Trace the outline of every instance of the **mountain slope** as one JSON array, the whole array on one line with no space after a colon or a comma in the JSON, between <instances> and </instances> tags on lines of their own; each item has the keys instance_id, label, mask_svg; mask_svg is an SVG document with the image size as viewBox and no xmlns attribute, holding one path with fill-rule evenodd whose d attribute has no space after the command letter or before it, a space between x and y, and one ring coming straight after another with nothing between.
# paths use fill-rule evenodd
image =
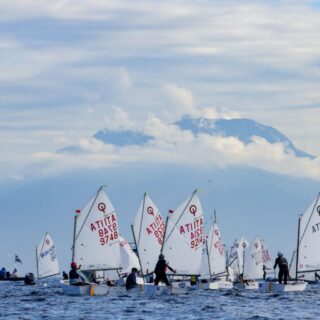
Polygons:
<instances>
[{"instance_id":1,"label":"mountain slope","mask_svg":"<svg viewBox=\"0 0 320 320\"><path fill-rule=\"evenodd\" d=\"M207 134L213 136L220 135L226 137L236 137L245 144L249 144L254 136L260 137L272 144L280 142L284 145L287 152L291 152L298 157L306 157L312 159L316 158L314 156L307 153L296 148L288 138L276 129L270 126L263 125L250 119L219 119L215 120L203 118L193 118L187 115L182 117L182 119L174 123L183 130L187 130L190 131L196 135L200 133Z\"/></svg>"}]
</instances>

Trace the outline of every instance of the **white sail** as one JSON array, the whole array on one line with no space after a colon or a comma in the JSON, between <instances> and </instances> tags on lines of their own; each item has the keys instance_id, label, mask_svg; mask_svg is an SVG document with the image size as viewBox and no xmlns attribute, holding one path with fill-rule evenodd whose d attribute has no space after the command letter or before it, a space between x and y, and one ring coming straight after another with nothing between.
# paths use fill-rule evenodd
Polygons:
<instances>
[{"instance_id":1,"label":"white sail","mask_svg":"<svg viewBox=\"0 0 320 320\"><path fill-rule=\"evenodd\" d=\"M259 239L261 244L262 256L262 261L263 265L265 265L268 271L269 269L271 270L273 266L272 264L272 260L270 252L267 246L265 241L263 239Z\"/></svg>"},{"instance_id":2,"label":"white sail","mask_svg":"<svg viewBox=\"0 0 320 320\"><path fill-rule=\"evenodd\" d=\"M141 265L141 270L144 275L154 271L155 266L158 260L159 255L161 250L165 228L164 222L158 209L149 196L145 193L137 214L134 221L133 228L137 251L138 253Z\"/></svg>"},{"instance_id":3,"label":"white sail","mask_svg":"<svg viewBox=\"0 0 320 320\"><path fill-rule=\"evenodd\" d=\"M224 246L222 240L220 231L216 223L211 226L211 227L207 237L205 247L202 252L201 269L201 277L204 278L224 274L226 271L226 260ZM211 273L211 275L208 274Z\"/></svg>"},{"instance_id":4,"label":"white sail","mask_svg":"<svg viewBox=\"0 0 320 320\"><path fill-rule=\"evenodd\" d=\"M319 249L320 245L320 192L311 204L301 218L300 223L300 229L298 263L298 272L315 271L320 270L320 253Z\"/></svg>"},{"instance_id":5,"label":"white sail","mask_svg":"<svg viewBox=\"0 0 320 320\"><path fill-rule=\"evenodd\" d=\"M51 237L47 232L42 239L40 243L36 249L37 261L37 267L38 279L45 278L59 274L59 266L56 251L56 249Z\"/></svg>"},{"instance_id":6,"label":"white sail","mask_svg":"<svg viewBox=\"0 0 320 320\"><path fill-rule=\"evenodd\" d=\"M233 270L234 270L234 274L240 276L243 272L243 271L244 252L249 245L249 243L245 238L241 237L241 238L236 240L231 248L229 258L229 263Z\"/></svg>"},{"instance_id":7,"label":"white sail","mask_svg":"<svg viewBox=\"0 0 320 320\"><path fill-rule=\"evenodd\" d=\"M263 276L263 267L262 252L262 248L261 243L258 237L257 236L245 251L244 258L244 266L243 279L250 280L261 279Z\"/></svg>"},{"instance_id":8,"label":"white sail","mask_svg":"<svg viewBox=\"0 0 320 320\"><path fill-rule=\"evenodd\" d=\"M136 268L139 270L140 268L139 261L136 255L129 244L127 240L121 236L119 237L120 241L119 243L120 247L121 265L122 268L121 273L130 273L132 268Z\"/></svg>"},{"instance_id":9,"label":"white sail","mask_svg":"<svg viewBox=\"0 0 320 320\"><path fill-rule=\"evenodd\" d=\"M196 189L190 197L179 206L170 216L167 223L163 252L165 258L170 264L172 268L176 269L177 274L192 275L200 274L204 227L203 229L203 213L200 201Z\"/></svg>"},{"instance_id":10,"label":"white sail","mask_svg":"<svg viewBox=\"0 0 320 320\"><path fill-rule=\"evenodd\" d=\"M84 207L76 218L76 225L74 247L74 261L79 265L81 265L81 270L97 270L116 269L121 268L118 222L115 210L111 202L102 187L101 187L90 201Z\"/></svg>"}]
</instances>

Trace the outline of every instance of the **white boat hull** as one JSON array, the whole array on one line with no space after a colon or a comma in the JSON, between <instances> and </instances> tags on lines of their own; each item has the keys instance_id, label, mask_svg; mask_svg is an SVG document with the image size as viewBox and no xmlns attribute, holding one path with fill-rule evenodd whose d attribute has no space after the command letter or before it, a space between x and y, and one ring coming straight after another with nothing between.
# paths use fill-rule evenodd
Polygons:
<instances>
[{"instance_id":1,"label":"white boat hull","mask_svg":"<svg viewBox=\"0 0 320 320\"><path fill-rule=\"evenodd\" d=\"M85 295L92 296L101 295L105 295L109 293L109 289L107 285L88 284L86 285L77 286L64 283L60 286L62 287L63 294L68 295L74 296Z\"/></svg>"},{"instance_id":2,"label":"white boat hull","mask_svg":"<svg viewBox=\"0 0 320 320\"><path fill-rule=\"evenodd\" d=\"M190 285L190 282L186 282L182 281L183 282L172 282L170 286L167 286L163 284L162 283L157 286L153 284L147 283L146 282L143 286L143 293L147 295L158 295L179 294L185 294L190 291L194 289L194 287Z\"/></svg>"},{"instance_id":3,"label":"white boat hull","mask_svg":"<svg viewBox=\"0 0 320 320\"><path fill-rule=\"evenodd\" d=\"M259 283L255 281L250 281L252 282L241 283L237 282L233 284L233 287L238 290L258 290L259 288Z\"/></svg>"},{"instance_id":4,"label":"white boat hull","mask_svg":"<svg viewBox=\"0 0 320 320\"><path fill-rule=\"evenodd\" d=\"M308 283L303 281L299 281L297 282L289 282L288 284L284 285L285 284L280 284L277 282L266 282L260 283L260 290L264 292L287 292L304 291L306 288L307 284Z\"/></svg>"},{"instance_id":5,"label":"white boat hull","mask_svg":"<svg viewBox=\"0 0 320 320\"><path fill-rule=\"evenodd\" d=\"M233 284L231 281L219 280L218 281L214 281L205 283L199 283L199 286L197 286L201 289L208 290L222 290L231 289L233 288Z\"/></svg>"},{"instance_id":6,"label":"white boat hull","mask_svg":"<svg viewBox=\"0 0 320 320\"><path fill-rule=\"evenodd\" d=\"M171 286L159 285L157 286L151 283L147 283L143 285L143 293L149 296L161 295L165 295L172 294L172 288Z\"/></svg>"}]
</instances>

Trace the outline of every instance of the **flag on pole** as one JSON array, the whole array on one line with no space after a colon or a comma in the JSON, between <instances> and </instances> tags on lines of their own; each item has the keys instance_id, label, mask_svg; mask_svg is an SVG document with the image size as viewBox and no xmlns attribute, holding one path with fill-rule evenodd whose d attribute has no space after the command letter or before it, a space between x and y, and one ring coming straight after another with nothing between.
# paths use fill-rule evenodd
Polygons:
<instances>
[{"instance_id":1,"label":"flag on pole","mask_svg":"<svg viewBox=\"0 0 320 320\"><path fill-rule=\"evenodd\" d=\"M22 265L22 260L17 256L19 255L15 255L15 263L21 263Z\"/></svg>"}]
</instances>

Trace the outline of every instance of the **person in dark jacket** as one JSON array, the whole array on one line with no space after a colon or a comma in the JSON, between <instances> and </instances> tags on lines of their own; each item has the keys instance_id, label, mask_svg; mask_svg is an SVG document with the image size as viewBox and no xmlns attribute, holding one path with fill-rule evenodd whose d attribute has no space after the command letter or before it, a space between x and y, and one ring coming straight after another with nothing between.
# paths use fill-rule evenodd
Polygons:
<instances>
[{"instance_id":1,"label":"person in dark jacket","mask_svg":"<svg viewBox=\"0 0 320 320\"><path fill-rule=\"evenodd\" d=\"M128 276L126 280L126 289L129 290L138 286L137 281L137 280L136 276L138 271L136 267L135 269L134 266L131 271L132 271Z\"/></svg>"},{"instance_id":2,"label":"person in dark jacket","mask_svg":"<svg viewBox=\"0 0 320 320\"><path fill-rule=\"evenodd\" d=\"M287 284L287 281L289 273L288 262L281 252L278 252L278 256L275 261L275 263L273 269L275 269L278 265L279 269L278 277L278 281L281 285L282 281L283 280L284 280L284 284Z\"/></svg>"},{"instance_id":3,"label":"person in dark jacket","mask_svg":"<svg viewBox=\"0 0 320 320\"><path fill-rule=\"evenodd\" d=\"M69 273L69 281L70 285L82 285L90 282L88 280L85 276L79 269L80 269L80 265L79 268L75 262L72 262L71 265L71 269Z\"/></svg>"},{"instance_id":4,"label":"person in dark jacket","mask_svg":"<svg viewBox=\"0 0 320 320\"><path fill-rule=\"evenodd\" d=\"M166 273L167 268L173 272L174 273L176 273L176 271L169 266L165 259L164 255L163 254L159 254L159 259L156 265L154 273L156 274L156 278L154 282L155 285L158 285L160 281L165 283L168 286L170 286Z\"/></svg>"}]
</instances>

